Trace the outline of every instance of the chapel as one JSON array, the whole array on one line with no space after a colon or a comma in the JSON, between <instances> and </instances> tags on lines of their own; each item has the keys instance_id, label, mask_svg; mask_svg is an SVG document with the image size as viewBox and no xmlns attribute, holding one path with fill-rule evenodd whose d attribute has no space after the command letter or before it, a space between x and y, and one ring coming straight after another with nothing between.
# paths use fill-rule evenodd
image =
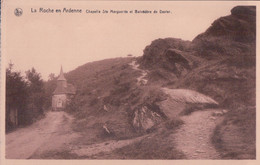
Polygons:
<instances>
[{"instance_id":1,"label":"chapel","mask_svg":"<svg viewBox=\"0 0 260 165\"><path fill-rule=\"evenodd\" d=\"M75 94L76 92L75 87L71 84L67 83L67 81L64 75L63 70L61 65L61 67L60 74L57 80L57 85L55 91L53 92L52 101L52 110L54 111L65 110L67 105L70 103L71 99Z\"/></svg>"}]
</instances>

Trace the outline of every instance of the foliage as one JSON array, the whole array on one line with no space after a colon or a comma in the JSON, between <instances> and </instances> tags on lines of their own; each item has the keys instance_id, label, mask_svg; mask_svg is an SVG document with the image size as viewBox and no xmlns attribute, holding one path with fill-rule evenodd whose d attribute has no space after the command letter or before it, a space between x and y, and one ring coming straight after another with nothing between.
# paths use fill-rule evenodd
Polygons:
<instances>
[{"instance_id":1,"label":"foliage","mask_svg":"<svg viewBox=\"0 0 260 165\"><path fill-rule=\"evenodd\" d=\"M6 70L6 129L8 130L14 127L14 126L11 122L9 116L12 109L16 109L18 110L18 114L24 114L26 110L28 102L28 97L29 93L28 84L24 78L22 77L20 72L16 72L12 70L13 68L13 64L10 63L8 68ZM18 122L22 120L20 119L18 119Z\"/></svg>"},{"instance_id":2,"label":"foliage","mask_svg":"<svg viewBox=\"0 0 260 165\"><path fill-rule=\"evenodd\" d=\"M26 71L26 78L28 83L29 95L29 108L32 109L33 112L37 114L35 115L42 114L43 114L43 109L45 97L44 89L43 85L43 81L41 78L40 74L36 72L37 71L33 68L30 70Z\"/></svg>"},{"instance_id":3,"label":"foliage","mask_svg":"<svg viewBox=\"0 0 260 165\"><path fill-rule=\"evenodd\" d=\"M44 113L45 95L44 89L43 82L39 73L38 74L34 68L30 70L26 71L26 75L25 77L21 75L21 72L13 71L13 64L10 63L6 71L6 131L9 131L16 126L10 121L10 114L12 110L18 110L18 125L26 125L32 123L37 118Z\"/></svg>"},{"instance_id":4,"label":"foliage","mask_svg":"<svg viewBox=\"0 0 260 165\"><path fill-rule=\"evenodd\" d=\"M43 89L44 87L45 95L44 107L45 109L49 109L51 108L52 100L52 96L57 84L56 80L57 78L54 73L51 73L49 76L49 77L48 81L44 82Z\"/></svg>"}]
</instances>

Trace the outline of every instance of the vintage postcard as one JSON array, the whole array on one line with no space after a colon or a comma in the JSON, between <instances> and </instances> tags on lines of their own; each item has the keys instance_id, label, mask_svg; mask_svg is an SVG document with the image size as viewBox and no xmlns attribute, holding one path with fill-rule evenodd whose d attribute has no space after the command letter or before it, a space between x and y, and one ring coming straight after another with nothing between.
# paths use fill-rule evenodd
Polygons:
<instances>
[{"instance_id":1,"label":"vintage postcard","mask_svg":"<svg viewBox=\"0 0 260 165\"><path fill-rule=\"evenodd\" d=\"M251 1L186 1L182 2L172 1L67 1L59 0L47 1L25 0L3 0L1 6L1 161L2 165L21 164L53 164L60 163L69 164L73 163L82 164L120 164L124 163L147 164L189 164L193 163L208 164L256 164L259 157L257 135L259 128L256 111L259 110L257 103L257 53L257 38L259 2Z\"/></svg>"}]
</instances>

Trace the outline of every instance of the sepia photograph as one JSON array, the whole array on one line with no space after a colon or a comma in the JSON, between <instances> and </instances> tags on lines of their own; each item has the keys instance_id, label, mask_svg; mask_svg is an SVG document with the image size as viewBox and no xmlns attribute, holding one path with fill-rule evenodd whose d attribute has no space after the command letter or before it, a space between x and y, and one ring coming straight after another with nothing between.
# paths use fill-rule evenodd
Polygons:
<instances>
[{"instance_id":1,"label":"sepia photograph","mask_svg":"<svg viewBox=\"0 0 260 165\"><path fill-rule=\"evenodd\" d=\"M256 50L257 8L258 2L232 1L227 2L221 1L174 2L170 1L117 1L113 2L103 1L94 2L50 1L44 3L40 1L25 3L16 0L2 1L1 50L1 130L3 137L1 137L2 153L5 160L171 160L256 160L257 156L256 84Z\"/></svg>"}]
</instances>

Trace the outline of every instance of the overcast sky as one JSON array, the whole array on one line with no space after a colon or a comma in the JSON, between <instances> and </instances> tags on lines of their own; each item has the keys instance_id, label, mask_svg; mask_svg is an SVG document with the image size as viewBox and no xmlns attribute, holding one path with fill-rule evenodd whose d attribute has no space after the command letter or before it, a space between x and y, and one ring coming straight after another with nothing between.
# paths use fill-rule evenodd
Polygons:
<instances>
[{"instance_id":1,"label":"overcast sky","mask_svg":"<svg viewBox=\"0 0 260 165\"><path fill-rule=\"evenodd\" d=\"M68 72L85 63L98 60L117 57L126 57L128 53L137 56L141 56L144 48L157 38L164 38L169 37L180 38L184 40L191 40L199 34L203 32L210 26L213 21L222 16L229 15L232 8L238 4L244 4L241 2L224 2L212 3L203 1L194 3L190 2L181 3L171 2L128 2L124 3L120 2L109 3L103 2L93 3L89 4L84 2L71 6L67 3L57 5L45 4L45 6L38 4L29 5L19 4L11 4L7 13L6 32L6 47L5 52L7 62L11 60L15 64L15 69L23 72L34 66L38 72L40 72L45 81L50 73L58 74L62 64L64 72ZM65 7L80 8L84 11L87 9L93 10L97 9L132 10L170 10L171 14L110 14L53 14L31 13L31 8L38 8L40 7L61 8ZM19 17L15 16L13 12L17 6L23 9L23 15Z\"/></svg>"}]
</instances>

